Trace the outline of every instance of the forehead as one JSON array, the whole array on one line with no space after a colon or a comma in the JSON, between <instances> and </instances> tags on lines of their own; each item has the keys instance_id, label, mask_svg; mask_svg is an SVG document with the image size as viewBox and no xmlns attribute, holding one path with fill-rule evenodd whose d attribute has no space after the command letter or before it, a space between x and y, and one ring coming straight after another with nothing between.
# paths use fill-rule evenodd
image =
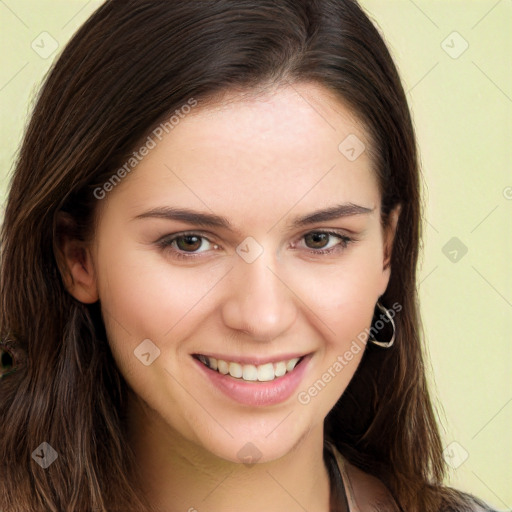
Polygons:
<instances>
[{"instance_id":1,"label":"forehead","mask_svg":"<svg viewBox=\"0 0 512 512\"><path fill-rule=\"evenodd\" d=\"M133 208L152 202L151 206L171 204L175 206L205 207L227 216L240 214L246 217L253 211L260 215L266 209L269 217L281 215L296 204L304 210L332 203L351 202L371 207L377 206L380 200L368 150L370 142L362 125L347 107L323 87L307 84L294 84L280 87L264 94L250 96L234 93L225 95L220 103L196 108L186 115L160 140L155 139L156 145L141 162L134 173L115 191L123 194Z\"/></svg>"}]
</instances>

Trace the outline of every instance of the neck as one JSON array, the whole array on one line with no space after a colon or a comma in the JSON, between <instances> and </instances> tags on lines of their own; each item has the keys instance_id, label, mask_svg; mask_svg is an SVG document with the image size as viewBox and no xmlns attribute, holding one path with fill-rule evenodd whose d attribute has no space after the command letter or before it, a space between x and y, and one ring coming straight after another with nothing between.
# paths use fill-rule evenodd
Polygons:
<instances>
[{"instance_id":1,"label":"neck","mask_svg":"<svg viewBox=\"0 0 512 512\"><path fill-rule=\"evenodd\" d=\"M240 510L246 512L273 512L314 510L320 512L329 512L329 476L323 458L323 427L322 423L307 433L289 453L279 459L264 463L248 464L236 463L217 457L198 443L185 438L172 428L156 413L140 402L134 402L129 408L129 440L134 451L141 480L140 485L150 505L158 512L201 512L205 510L212 512L223 512L227 510Z\"/></svg>"}]
</instances>

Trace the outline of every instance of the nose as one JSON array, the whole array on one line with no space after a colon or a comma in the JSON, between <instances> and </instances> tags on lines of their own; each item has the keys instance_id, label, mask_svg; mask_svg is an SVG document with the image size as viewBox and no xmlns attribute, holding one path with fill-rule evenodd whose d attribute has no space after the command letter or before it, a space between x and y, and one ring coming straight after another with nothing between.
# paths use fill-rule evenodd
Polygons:
<instances>
[{"instance_id":1,"label":"nose","mask_svg":"<svg viewBox=\"0 0 512 512\"><path fill-rule=\"evenodd\" d=\"M245 333L252 339L258 341L270 341L278 337L290 328L297 316L297 307L293 292L280 277L278 271L275 270L271 257L265 252L257 260L251 263L247 263L240 258L236 263L235 267L228 277L228 291L222 307L222 317L226 326L237 331Z\"/></svg>"}]
</instances>

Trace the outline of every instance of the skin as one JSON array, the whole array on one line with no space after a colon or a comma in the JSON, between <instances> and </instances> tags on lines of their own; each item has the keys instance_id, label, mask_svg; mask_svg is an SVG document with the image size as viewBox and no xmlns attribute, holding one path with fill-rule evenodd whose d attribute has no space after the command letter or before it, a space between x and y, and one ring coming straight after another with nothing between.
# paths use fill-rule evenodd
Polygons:
<instances>
[{"instance_id":1,"label":"skin","mask_svg":"<svg viewBox=\"0 0 512 512\"><path fill-rule=\"evenodd\" d=\"M268 511L329 510L329 481L322 455L324 419L346 388L364 354L362 350L305 406L296 397L321 377L371 323L375 303L385 291L390 277L389 259L399 211L392 213L390 227L385 232L380 225L380 196L368 150L351 162L337 148L349 134L354 134L369 148L368 136L347 107L320 85L297 84L278 88L256 97L226 96L221 105L197 109L183 119L98 206L96 234L89 245L66 239L61 247L69 270L68 291L86 304L100 300L110 344L119 369L133 391L129 409L129 436L140 467L145 494L157 509L172 511ZM213 388L197 368L191 353L216 353L265 357L292 353L313 354L299 387L288 400L277 405L256 407L239 404ZM186 208L223 216L233 225L233 231L159 218L133 219L156 207ZM295 218L342 203L351 203L370 208L372 212L291 228ZM183 252L187 245L160 247L158 239L188 230L208 238L188 249L197 253L187 260L176 259L172 250ZM161 352L150 366L142 365L133 352L144 339L151 339ZM255 239L264 251L253 263L246 263L235 250L247 236ZM257 447L262 456L254 466L242 465L237 453L248 441ZM330 229L356 239L345 248L336 236L314 243L306 234ZM330 254L317 254L327 246L340 249Z\"/></svg>"}]
</instances>

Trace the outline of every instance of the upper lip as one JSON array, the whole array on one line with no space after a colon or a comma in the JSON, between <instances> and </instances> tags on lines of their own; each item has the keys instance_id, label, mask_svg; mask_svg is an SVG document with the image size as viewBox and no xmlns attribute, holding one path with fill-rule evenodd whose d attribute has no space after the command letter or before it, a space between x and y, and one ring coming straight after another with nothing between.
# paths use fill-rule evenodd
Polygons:
<instances>
[{"instance_id":1,"label":"upper lip","mask_svg":"<svg viewBox=\"0 0 512 512\"><path fill-rule=\"evenodd\" d=\"M196 356L201 355L214 358L218 360L223 360L227 362L234 362L247 365L249 364L257 366L269 363L275 363L283 361L287 361L292 359L305 357L311 353L300 352L288 353L268 357L256 356L248 356L226 355L215 353L200 353L198 352L191 355Z\"/></svg>"}]
</instances>

